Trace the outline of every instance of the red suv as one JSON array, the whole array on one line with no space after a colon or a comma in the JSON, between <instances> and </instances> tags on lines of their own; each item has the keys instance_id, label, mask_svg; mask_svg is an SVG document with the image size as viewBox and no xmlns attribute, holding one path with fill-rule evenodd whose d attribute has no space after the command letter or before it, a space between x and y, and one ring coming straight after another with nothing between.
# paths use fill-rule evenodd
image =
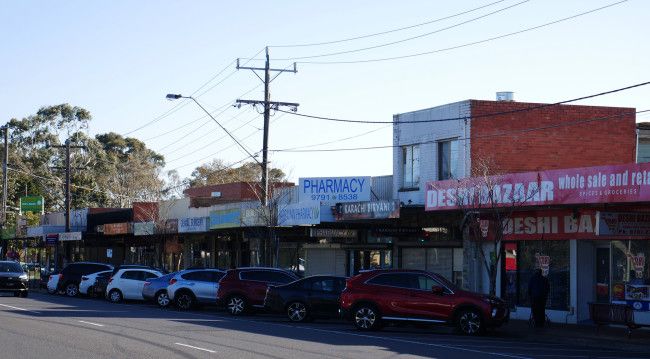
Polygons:
<instances>
[{"instance_id":1,"label":"red suv","mask_svg":"<svg viewBox=\"0 0 650 359\"><path fill-rule=\"evenodd\" d=\"M341 311L348 319L352 319L359 330L374 330L380 328L383 322L406 322L439 323L454 325L464 334L478 334L488 327L497 327L509 320L509 311L504 301L498 298L466 291L460 289L440 275L424 271L412 270L372 270L358 275L348 280L340 298Z\"/></svg>"},{"instance_id":2,"label":"red suv","mask_svg":"<svg viewBox=\"0 0 650 359\"><path fill-rule=\"evenodd\" d=\"M299 279L295 274L284 270L271 268L240 268L236 269L228 270L226 274L219 282L217 293L217 304L226 307L228 312L233 315L239 315L254 307L263 308L264 300L266 293L268 284L275 285L286 284Z\"/></svg>"}]
</instances>

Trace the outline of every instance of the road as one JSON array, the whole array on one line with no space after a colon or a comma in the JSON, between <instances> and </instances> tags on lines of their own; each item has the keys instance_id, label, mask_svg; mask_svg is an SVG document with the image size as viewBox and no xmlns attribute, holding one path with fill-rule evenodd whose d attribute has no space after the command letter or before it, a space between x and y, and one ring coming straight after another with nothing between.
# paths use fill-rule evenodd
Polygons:
<instances>
[{"instance_id":1,"label":"road","mask_svg":"<svg viewBox=\"0 0 650 359\"><path fill-rule=\"evenodd\" d=\"M446 358L595 358L605 359L624 358L650 358L649 353L622 353L616 350L600 350L562 345L541 345L495 336L473 338L456 335L444 328L425 328L391 327L379 332L365 333L354 330L351 324L330 321L293 325L278 317L263 315L234 318L213 308L190 312L182 312L171 309L160 309L153 305L138 303L114 304L102 300L71 298L30 292L30 298L0 297L0 358L46 358L50 359L93 358L301 358L408 358L423 357Z\"/></svg>"}]
</instances>

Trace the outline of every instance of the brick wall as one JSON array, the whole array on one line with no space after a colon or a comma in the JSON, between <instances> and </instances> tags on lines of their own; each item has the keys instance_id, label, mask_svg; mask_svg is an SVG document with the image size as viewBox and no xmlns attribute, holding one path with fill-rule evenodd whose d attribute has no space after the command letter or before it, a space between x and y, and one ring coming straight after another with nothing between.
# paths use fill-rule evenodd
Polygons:
<instances>
[{"instance_id":1,"label":"brick wall","mask_svg":"<svg viewBox=\"0 0 650 359\"><path fill-rule=\"evenodd\" d=\"M525 108L537 105L530 103L486 101L471 100L471 155L472 171L482 161L488 161L491 167L495 168L494 173L506 173L629 163L635 162L636 131L634 108L626 108L562 105L535 110L490 117L475 118L482 115ZM606 117L622 113L626 115L571 125L563 125L571 122ZM526 129L548 127L549 128L531 131ZM492 136L504 132L509 134L501 136Z\"/></svg>"}]
</instances>

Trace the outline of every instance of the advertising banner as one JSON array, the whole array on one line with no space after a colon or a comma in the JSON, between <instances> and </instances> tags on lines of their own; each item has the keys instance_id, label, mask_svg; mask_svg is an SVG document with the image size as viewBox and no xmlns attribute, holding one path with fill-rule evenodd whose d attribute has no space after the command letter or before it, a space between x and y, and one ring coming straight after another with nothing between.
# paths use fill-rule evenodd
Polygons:
<instances>
[{"instance_id":1,"label":"advertising banner","mask_svg":"<svg viewBox=\"0 0 650 359\"><path fill-rule=\"evenodd\" d=\"M250 208L242 209L241 216L241 226L246 227L265 226L270 224L271 222L268 208L258 207Z\"/></svg>"},{"instance_id":2,"label":"advertising banner","mask_svg":"<svg viewBox=\"0 0 650 359\"><path fill-rule=\"evenodd\" d=\"M366 176L360 177L332 177L310 178L299 178L299 202L319 201L324 204L332 204L344 202L348 202L369 201L371 192L371 177Z\"/></svg>"},{"instance_id":3,"label":"advertising banner","mask_svg":"<svg viewBox=\"0 0 650 359\"><path fill-rule=\"evenodd\" d=\"M59 239L59 235L57 234L47 234L45 237L45 242L47 246L56 246L58 243Z\"/></svg>"},{"instance_id":4,"label":"advertising banner","mask_svg":"<svg viewBox=\"0 0 650 359\"><path fill-rule=\"evenodd\" d=\"M366 202L362 202L340 203L335 206L335 219L338 221L368 219L378 219L399 218L400 210L400 206L399 201L370 201Z\"/></svg>"},{"instance_id":5,"label":"advertising banner","mask_svg":"<svg viewBox=\"0 0 650 359\"><path fill-rule=\"evenodd\" d=\"M316 202L299 203L288 205L278 210L278 226L308 225L320 224L320 212L321 214L320 205Z\"/></svg>"},{"instance_id":6,"label":"advertising banner","mask_svg":"<svg viewBox=\"0 0 650 359\"><path fill-rule=\"evenodd\" d=\"M598 212L597 236L626 236L624 237L640 236L645 237L650 236L650 212L625 213L613 212Z\"/></svg>"},{"instance_id":7,"label":"advertising banner","mask_svg":"<svg viewBox=\"0 0 650 359\"><path fill-rule=\"evenodd\" d=\"M215 210L210 212L210 229L232 228L241 227L241 209L226 209L224 210Z\"/></svg>"},{"instance_id":8,"label":"advertising banner","mask_svg":"<svg viewBox=\"0 0 650 359\"><path fill-rule=\"evenodd\" d=\"M188 218L183 218L178 221L178 233L189 233L204 232L208 231L209 227L209 217L192 217Z\"/></svg>"},{"instance_id":9,"label":"advertising banner","mask_svg":"<svg viewBox=\"0 0 650 359\"><path fill-rule=\"evenodd\" d=\"M136 222L134 223L133 224L133 231L135 236L153 235L154 233L155 227L155 223L153 222Z\"/></svg>"},{"instance_id":10,"label":"advertising banner","mask_svg":"<svg viewBox=\"0 0 650 359\"><path fill-rule=\"evenodd\" d=\"M583 210L576 212L569 210L540 210L538 211L529 211L515 212L503 221L503 240L559 240L582 239L598 239L596 235L597 218L597 212L594 210ZM489 224L485 238L488 240L494 240L495 224L491 221L485 221Z\"/></svg>"},{"instance_id":11,"label":"advertising banner","mask_svg":"<svg viewBox=\"0 0 650 359\"><path fill-rule=\"evenodd\" d=\"M579 168L509 174L484 178L477 177L465 179L427 182L425 197L425 207L426 211L449 210L464 208L483 208L497 206L526 205L524 206L602 203L622 203L650 201L650 163L634 163L630 164Z\"/></svg>"},{"instance_id":12,"label":"advertising banner","mask_svg":"<svg viewBox=\"0 0 650 359\"><path fill-rule=\"evenodd\" d=\"M21 213L28 212L43 213L44 209L44 200L43 196L24 196L20 198L20 209Z\"/></svg>"},{"instance_id":13,"label":"advertising banner","mask_svg":"<svg viewBox=\"0 0 650 359\"><path fill-rule=\"evenodd\" d=\"M59 233L58 236L59 241L78 241L82 240L82 232L62 232L64 233Z\"/></svg>"},{"instance_id":14,"label":"advertising banner","mask_svg":"<svg viewBox=\"0 0 650 359\"><path fill-rule=\"evenodd\" d=\"M129 223L125 222L121 223L116 223L104 224L103 227L103 233L106 235L113 235L126 234L130 232L129 230L130 228Z\"/></svg>"}]
</instances>

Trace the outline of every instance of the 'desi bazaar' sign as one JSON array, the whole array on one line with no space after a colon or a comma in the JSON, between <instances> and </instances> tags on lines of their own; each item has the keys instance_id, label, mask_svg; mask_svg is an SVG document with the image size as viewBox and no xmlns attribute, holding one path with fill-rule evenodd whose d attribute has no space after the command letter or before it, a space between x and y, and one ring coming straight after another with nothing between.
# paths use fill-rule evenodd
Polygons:
<instances>
[{"instance_id":1,"label":"'desi bazaar' sign","mask_svg":"<svg viewBox=\"0 0 650 359\"><path fill-rule=\"evenodd\" d=\"M597 212L594 210L583 210L576 212L566 209L560 210L547 210L515 212L507 218L503 220L503 240L554 240L577 239L596 239L597 217ZM495 231L493 227L494 223L490 222L486 239L493 240Z\"/></svg>"},{"instance_id":2,"label":"'desi bazaar' sign","mask_svg":"<svg viewBox=\"0 0 650 359\"><path fill-rule=\"evenodd\" d=\"M527 206L538 205L601 203L618 203L650 201L650 163L631 164L580 168L509 174L484 178L469 178L465 179L427 182L425 205L427 211L456 209L461 208L484 208L494 206L523 205Z\"/></svg>"},{"instance_id":3,"label":"'desi bazaar' sign","mask_svg":"<svg viewBox=\"0 0 650 359\"><path fill-rule=\"evenodd\" d=\"M365 177L302 178L299 179L299 202L318 201L325 204L330 203L366 201L370 201L371 185L371 177L367 176Z\"/></svg>"}]
</instances>

